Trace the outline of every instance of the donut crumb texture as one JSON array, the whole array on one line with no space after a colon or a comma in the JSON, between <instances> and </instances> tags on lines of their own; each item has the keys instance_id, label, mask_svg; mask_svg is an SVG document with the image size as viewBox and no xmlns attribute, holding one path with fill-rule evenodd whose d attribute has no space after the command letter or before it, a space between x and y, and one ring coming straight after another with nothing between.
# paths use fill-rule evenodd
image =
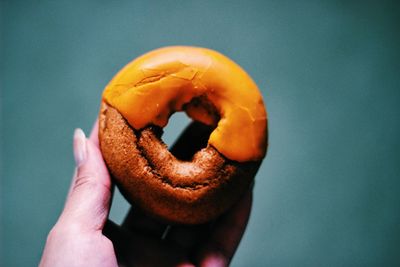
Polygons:
<instances>
[{"instance_id":1,"label":"donut crumb texture","mask_svg":"<svg viewBox=\"0 0 400 267\"><path fill-rule=\"evenodd\" d=\"M151 125L140 130L133 129L117 110L103 102L99 117L99 139L101 151L114 180L124 197L134 206L142 210L152 217L165 222L175 224L198 224L207 222L219 216L236 202L248 189L262 161L240 162L233 161L226 158L209 144L197 152L193 151L183 151L179 159L171 153L161 139L162 131L160 127ZM185 138L201 138L207 140L210 130L204 130L195 137L187 136ZM177 143L175 147L184 147L189 140L183 140L181 144Z\"/></svg>"}]
</instances>

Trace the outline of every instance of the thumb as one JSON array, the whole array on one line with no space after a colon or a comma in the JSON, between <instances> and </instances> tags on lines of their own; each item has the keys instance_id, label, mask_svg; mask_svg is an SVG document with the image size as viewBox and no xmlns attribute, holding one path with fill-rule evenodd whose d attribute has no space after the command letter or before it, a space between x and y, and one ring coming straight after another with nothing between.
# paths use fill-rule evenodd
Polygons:
<instances>
[{"instance_id":1,"label":"thumb","mask_svg":"<svg viewBox=\"0 0 400 267\"><path fill-rule=\"evenodd\" d=\"M111 182L109 174L99 149L92 141L86 138L84 132L80 129L76 129L74 135L73 147L76 164L76 169L64 210L60 218L63 222L67 221L79 227L87 228L89 230L102 230L109 213L111 194Z\"/></svg>"}]
</instances>

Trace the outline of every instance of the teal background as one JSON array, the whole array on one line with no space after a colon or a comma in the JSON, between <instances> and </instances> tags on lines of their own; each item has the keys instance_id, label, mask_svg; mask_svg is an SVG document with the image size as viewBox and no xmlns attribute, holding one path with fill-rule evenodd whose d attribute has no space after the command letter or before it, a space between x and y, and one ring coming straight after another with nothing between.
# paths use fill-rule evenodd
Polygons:
<instances>
[{"instance_id":1,"label":"teal background","mask_svg":"<svg viewBox=\"0 0 400 267\"><path fill-rule=\"evenodd\" d=\"M1 1L0 73L1 77L1 266L35 266L39 261L47 233L55 222L62 208L74 166L71 148L74 127L81 127L88 133L97 114L101 93L105 85L124 64L141 54L157 47L177 44L203 46L218 50L235 60L249 72L261 89L269 112L270 138L269 152L256 179L254 203L250 223L231 266L400 266L400 159L399 154L400 48L399 43L400 5L395 1L42 1ZM120 195L116 194L110 217L120 223L128 207ZM174 116L175 127L169 127L166 138L170 143L186 122L185 116Z\"/></svg>"}]
</instances>

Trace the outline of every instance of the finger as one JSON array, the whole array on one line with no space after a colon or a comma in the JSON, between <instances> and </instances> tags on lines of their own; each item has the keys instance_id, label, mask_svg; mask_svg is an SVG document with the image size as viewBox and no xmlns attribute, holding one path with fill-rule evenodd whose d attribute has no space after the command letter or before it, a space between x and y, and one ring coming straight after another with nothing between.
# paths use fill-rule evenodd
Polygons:
<instances>
[{"instance_id":1,"label":"finger","mask_svg":"<svg viewBox=\"0 0 400 267\"><path fill-rule=\"evenodd\" d=\"M194 121L187 127L179 137L170 150L172 154L179 159L184 160L190 160L194 154L194 153L207 146L208 140L211 133L213 129L213 127Z\"/></svg>"},{"instance_id":2,"label":"finger","mask_svg":"<svg viewBox=\"0 0 400 267\"><path fill-rule=\"evenodd\" d=\"M95 122L93 125L91 133L89 139L90 140L98 147L99 147L98 131L99 123L97 118ZM68 196L70 195L72 189L75 182L76 174L76 169L75 169L72 181L70 187L69 191ZM83 147L83 144L75 144L76 142L80 142L82 140L80 139L76 139L74 138L74 147L82 145Z\"/></svg>"},{"instance_id":3,"label":"finger","mask_svg":"<svg viewBox=\"0 0 400 267\"><path fill-rule=\"evenodd\" d=\"M76 129L74 136L74 155L77 167L69 195L66 202L65 207L60 220L69 222L84 228L95 230L101 230L103 227L109 212L110 201L111 197L111 184L110 177L99 149L91 140L87 140L82 130Z\"/></svg>"},{"instance_id":4,"label":"finger","mask_svg":"<svg viewBox=\"0 0 400 267\"><path fill-rule=\"evenodd\" d=\"M99 141L99 133L98 135L99 129L99 121L97 118L93 125L92 130L90 135L89 140L93 142L93 143L96 147L100 148ZM114 182L113 184L111 179L111 199L110 206L111 208L113 198L112 197L114 194L115 187ZM103 160L104 162L104 159Z\"/></svg>"},{"instance_id":5,"label":"finger","mask_svg":"<svg viewBox=\"0 0 400 267\"><path fill-rule=\"evenodd\" d=\"M90 140L98 147L99 147L98 131L99 123L97 118L95 122L93 125L91 133L89 139ZM70 194L73 186L75 182L76 174L76 169L75 169L72 181L70 187L68 195ZM75 144L75 142L80 142L80 139L76 139L78 140L74 140L74 147L78 145L79 144Z\"/></svg>"},{"instance_id":6,"label":"finger","mask_svg":"<svg viewBox=\"0 0 400 267\"><path fill-rule=\"evenodd\" d=\"M158 238L162 236L167 227L167 224L158 221L150 217L135 207L131 207L128 213L121 226L125 229L130 231L134 231L148 234Z\"/></svg>"},{"instance_id":7,"label":"finger","mask_svg":"<svg viewBox=\"0 0 400 267\"><path fill-rule=\"evenodd\" d=\"M99 140L98 136L99 122L97 118L96 120L92 128L92 130L89 138L98 148L99 146Z\"/></svg>"},{"instance_id":8,"label":"finger","mask_svg":"<svg viewBox=\"0 0 400 267\"><path fill-rule=\"evenodd\" d=\"M199 266L227 266L231 260L239 244L246 227L250 214L252 202L252 192L249 190L241 200L215 223L215 227L210 234L209 239L199 248L197 256Z\"/></svg>"}]
</instances>

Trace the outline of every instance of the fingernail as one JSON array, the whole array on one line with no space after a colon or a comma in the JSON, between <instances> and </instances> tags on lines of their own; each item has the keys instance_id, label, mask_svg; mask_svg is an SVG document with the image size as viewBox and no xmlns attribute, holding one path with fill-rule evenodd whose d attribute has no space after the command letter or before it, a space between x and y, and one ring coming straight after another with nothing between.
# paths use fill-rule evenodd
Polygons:
<instances>
[{"instance_id":1,"label":"fingernail","mask_svg":"<svg viewBox=\"0 0 400 267\"><path fill-rule=\"evenodd\" d=\"M73 145L73 149L75 162L77 167L78 167L83 164L86 160L87 156L86 141L86 137L82 129L78 128L74 131Z\"/></svg>"}]
</instances>

